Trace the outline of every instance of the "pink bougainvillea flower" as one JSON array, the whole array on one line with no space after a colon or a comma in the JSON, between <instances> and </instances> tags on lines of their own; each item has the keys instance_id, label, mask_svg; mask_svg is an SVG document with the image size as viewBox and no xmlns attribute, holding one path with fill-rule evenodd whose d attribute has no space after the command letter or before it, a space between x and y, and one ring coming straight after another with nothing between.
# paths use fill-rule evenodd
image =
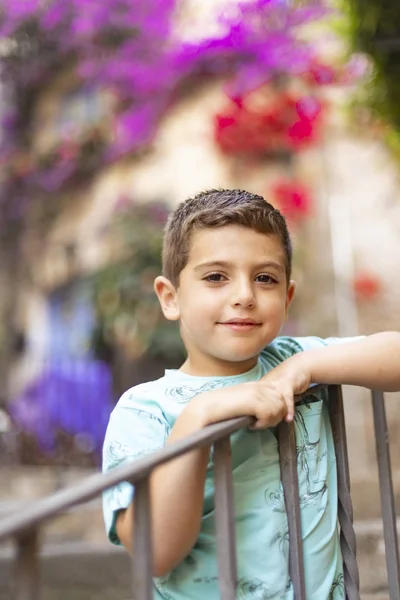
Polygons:
<instances>
[{"instance_id":1,"label":"pink bougainvillea flower","mask_svg":"<svg viewBox=\"0 0 400 600\"><path fill-rule=\"evenodd\" d=\"M232 10L225 11L213 33L202 39L188 42L180 39L175 25L180 4L178 0L55 0L42 1L36 0L2 0L0 35L9 36L17 35L33 44L32 51L2 61L2 75L14 92L10 107L15 105L16 118L4 133L2 145L17 148L26 142L26 125L23 113L27 98L34 98L36 91L50 84L55 73L73 64L75 73L95 90L111 89L119 100L110 119L114 133L98 156L99 165L130 152L136 152L151 143L165 112L181 95L208 80L218 78L227 82L229 92L239 108L242 96L278 75L299 75L307 71L315 58L314 46L298 36L298 29L305 23L323 16L322 1L315 0L303 8L282 0L248 0L236 3ZM251 140L257 151L265 152L265 134L272 130L271 143L273 147L280 144L275 134L280 129L280 117L272 116L269 125L254 117L249 124L254 136L243 143L251 151ZM63 173L46 174L46 189L50 178L52 187L66 182L67 165L63 165ZM240 137L236 132L226 144L230 149L240 143ZM300 132L295 130L294 137L305 138L303 125ZM2 195L8 199L12 196L4 185ZM40 185L40 172L34 180ZM71 164L79 163L71 155Z\"/></svg>"},{"instance_id":2,"label":"pink bougainvillea flower","mask_svg":"<svg viewBox=\"0 0 400 600\"><path fill-rule=\"evenodd\" d=\"M301 150L318 140L322 110L322 103L312 96L296 96L285 91L277 91L273 85L264 85L254 92L244 96L228 100L225 110L216 115L214 125L215 140L222 151L228 154L239 155L247 154L264 156ZM254 94L258 95L258 101L256 105L252 102Z\"/></svg>"},{"instance_id":3,"label":"pink bougainvillea flower","mask_svg":"<svg viewBox=\"0 0 400 600\"><path fill-rule=\"evenodd\" d=\"M310 215L312 208L312 198L310 190L303 183L289 179L279 179L271 188L271 192L277 206L287 218L293 222L299 222Z\"/></svg>"}]
</instances>

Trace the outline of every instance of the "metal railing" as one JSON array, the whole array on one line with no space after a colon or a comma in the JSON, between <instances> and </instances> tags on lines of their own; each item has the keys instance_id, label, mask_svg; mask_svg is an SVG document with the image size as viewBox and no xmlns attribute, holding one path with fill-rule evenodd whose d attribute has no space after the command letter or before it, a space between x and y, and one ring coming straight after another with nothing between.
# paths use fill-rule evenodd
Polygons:
<instances>
[{"instance_id":1,"label":"metal railing","mask_svg":"<svg viewBox=\"0 0 400 600\"><path fill-rule=\"evenodd\" d=\"M124 481L135 483L134 538L135 555L132 561L132 588L135 600L152 600L152 578L151 512L149 488L149 478L155 467L196 448L214 444L216 533L220 596L222 600L235 600L237 575L230 434L252 423L251 417L242 417L212 425L133 463L121 466L105 474L96 474L75 486L38 501L24 511L12 513L0 521L0 540L13 537L17 543L14 600L40 600L40 552L39 535L41 525L72 507L81 504L99 495L106 489ZM346 596L347 600L359 600L359 577L356 556L356 541L353 526L353 512L350 492L349 469L341 386L329 386L329 407L337 461L338 483L338 517ZM400 600L399 555L384 396L381 392L372 391L372 397L382 510L390 600ZM282 478L289 528L289 567L296 600L306 600L304 576L297 471L296 443L294 425L283 422L278 426L278 440ZM297 397L298 401L310 395L309 391ZM312 387L313 394L324 386Z\"/></svg>"}]
</instances>

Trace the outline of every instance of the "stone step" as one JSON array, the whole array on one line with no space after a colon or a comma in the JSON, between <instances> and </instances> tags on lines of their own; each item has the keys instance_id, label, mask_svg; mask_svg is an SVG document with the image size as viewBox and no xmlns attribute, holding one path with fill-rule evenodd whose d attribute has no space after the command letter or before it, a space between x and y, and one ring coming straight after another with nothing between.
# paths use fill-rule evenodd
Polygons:
<instances>
[{"instance_id":1,"label":"stone step","mask_svg":"<svg viewBox=\"0 0 400 600\"><path fill-rule=\"evenodd\" d=\"M101 563L102 557L119 550L107 542L105 535L101 505L99 499L85 505L73 509L48 523L43 529L42 542L44 549L45 562L48 562L47 557L52 553L55 557L63 553L69 555L72 562L83 551L86 557L88 553L93 551L93 559ZM384 593L387 588L387 581L385 551L382 526L380 520L356 521L355 528L357 540L357 557L360 573L362 588L366 593L373 594ZM11 552L11 543L0 545L3 552L7 551ZM9 511L10 507L3 504L2 509L3 515ZM16 504L11 507L16 510ZM50 554L48 548L52 548Z\"/></svg>"},{"instance_id":2,"label":"stone step","mask_svg":"<svg viewBox=\"0 0 400 600\"><path fill-rule=\"evenodd\" d=\"M96 543L103 543L107 541L105 532L101 501L97 499L89 503L76 507L57 516L44 524L42 542L45 544L49 543L54 544L66 542L82 541ZM29 509L30 503L22 503L17 510ZM0 507L0 518L6 516L7 512L2 512ZM13 513L16 505L13 505Z\"/></svg>"},{"instance_id":3,"label":"stone step","mask_svg":"<svg viewBox=\"0 0 400 600\"><path fill-rule=\"evenodd\" d=\"M382 523L380 520L370 520L368 521L358 521L354 525L357 541L357 560L360 574L361 588L366 594L374 594L374 598L381 600L388 598L387 591L388 588L385 546ZM400 520L397 521L397 530L400 531Z\"/></svg>"},{"instance_id":4,"label":"stone step","mask_svg":"<svg viewBox=\"0 0 400 600\"><path fill-rule=\"evenodd\" d=\"M53 544L47 544L43 547L41 563L43 587L43 600L92 600L111 600L128 599L130 594L130 559L125 551L110 544L78 541ZM358 561L360 572L362 600L388 600L386 568L382 531L379 523L357 523L355 528L358 536ZM0 550L0 600L8 600L12 598L13 548L2 546Z\"/></svg>"},{"instance_id":5,"label":"stone step","mask_svg":"<svg viewBox=\"0 0 400 600\"><path fill-rule=\"evenodd\" d=\"M125 551L110 544L89 544L81 542L46 546L43 550L41 560L42 600L116 600L128 598L131 594L130 585L130 560L128 555ZM10 600L15 597L13 590L13 552L11 548L0 550L0 600Z\"/></svg>"},{"instance_id":6,"label":"stone step","mask_svg":"<svg viewBox=\"0 0 400 600\"><path fill-rule=\"evenodd\" d=\"M110 600L117 600L129 598L129 559L125 553L108 543L105 536L101 504L101 500L98 498L88 503L73 509L49 522L44 528L42 539L44 549L43 562L44 578L48 590L57 589L59 594L63 593L57 582L63 582L68 588L73 580L77 586L69 595L65 596L65 600L89 600L92 596L82 596L86 590L96 590L96 600ZM357 554L364 600L388 600L384 541L380 519L368 519L355 522L355 529L357 537ZM77 480L90 475L88 471L70 470L58 478L57 485L54 484L54 474L50 471L42 471L40 477L36 470L14 477L12 486L7 484L6 473L0 472L0 518L6 516L9 512L29 508L32 501L40 495L46 495L64 487L71 487ZM0 544L0 600L7 600L13 596L1 595L3 572L10 579L11 544ZM117 593L108 592L107 577L101 576L107 571ZM69 566L66 572L70 573L71 580L63 576L62 567L63 562ZM63 595L53 596L58 600L64 600ZM96 576L102 584L97 584ZM20 497L18 502L12 499ZM37 487L33 488L33 481Z\"/></svg>"},{"instance_id":7,"label":"stone step","mask_svg":"<svg viewBox=\"0 0 400 600\"><path fill-rule=\"evenodd\" d=\"M106 547L101 547L78 545L66 545L61 548L53 547L48 549L43 556L42 568L43 600L94 600L109 600L130 599L130 582L129 559L124 552ZM11 555L6 559L3 553L0 557L0 600L9 600L14 597L12 590L10 565ZM361 600L389 600L389 594L382 591L375 593L361 593Z\"/></svg>"}]
</instances>

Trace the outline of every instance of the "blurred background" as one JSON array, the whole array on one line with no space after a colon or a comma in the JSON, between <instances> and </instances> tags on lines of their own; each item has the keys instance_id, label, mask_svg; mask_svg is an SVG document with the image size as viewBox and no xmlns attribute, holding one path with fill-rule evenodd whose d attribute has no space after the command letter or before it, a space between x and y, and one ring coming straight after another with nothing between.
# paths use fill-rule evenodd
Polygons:
<instances>
[{"instance_id":1,"label":"blurred background","mask_svg":"<svg viewBox=\"0 0 400 600\"><path fill-rule=\"evenodd\" d=\"M170 210L195 192L214 187L244 188L263 195L287 215L295 245L295 274L299 289L285 333L292 335L350 336L400 328L400 285L397 275L400 252L400 12L394 0L349 0L325 2L297 0L84 0L0 0L0 464L0 515L22 503L70 484L100 468L102 442L109 415L120 394L134 384L161 376L166 368L178 367L185 356L175 327L162 319L151 285L160 268L162 229ZM372 523L380 515L373 427L368 393L351 388L346 391L346 411L356 519ZM72 512L48 533L50 543L105 544L99 506L94 504L80 518ZM400 395L390 394L387 404L396 495L400 496ZM65 598L90 598L76 589ZM52 598L64 598L60 590Z\"/></svg>"}]
</instances>

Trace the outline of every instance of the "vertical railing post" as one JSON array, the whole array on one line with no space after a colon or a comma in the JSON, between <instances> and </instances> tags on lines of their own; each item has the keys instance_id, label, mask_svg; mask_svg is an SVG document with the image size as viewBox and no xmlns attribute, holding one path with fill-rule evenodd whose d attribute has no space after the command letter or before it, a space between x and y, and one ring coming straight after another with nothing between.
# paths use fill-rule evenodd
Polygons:
<instances>
[{"instance_id":1,"label":"vertical railing post","mask_svg":"<svg viewBox=\"0 0 400 600\"><path fill-rule=\"evenodd\" d=\"M37 529L33 529L22 533L16 539L17 546L16 553L15 594L14 596L15 600L39 600L40 596L40 575L39 552L39 538Z\"/></svg>"},{"instance_id":2,"label":"vertical railing post","mask_svg":"<svg viewBox=\"0 0 400 600\"><path fill-rule=\"evenodd\" d=\"M229 436L217 441L214 445L215 500L217 549L219 578L219 586L221 594L221 600L236 600L237 573L235 531L234 498L232 466L231 461L231 449L230 440Z\"/></svg>"},{"instance_id":3,"label":"vertical railing post","mask_svg":"<svg viewBox=\"0 0 400 600\"><path fill-rule=\"evenodd\" d=\"M384 534L389 591L391 600L400 600L399 553L395 505L393 489L391 466L389 443L384 396L382 392L372 391L372 400L376 448L380 487L381 508Z\"/></svg>"},{"instance_id":4,"label":"vertical railing post","mask_svg":"<svg viewBox=\"0 0 400 600\"><path fill-rule=\"evenodd\" d=\"M294 596L296 600L306 600L303 553L298 482L296 445L295 428L294 423L289 423L282 421L278 427L278 438L280 461L281 479L283 487L288 522L289 536L289 569L294 591Z\"/></svg>"},{"instance_id":5,"label":"vertical railing post","mask_svg":"<svg viewBox=\"0 0 400 600\"><path fill-rule=\"evenodd\" d=\"M134 600L152 600L153 596L153 584L152 586L153 564L152 539L150 486L149 475L135 484L134 501L134 515L133 520L134 524L133 541L132 576L132 588Z\"/></svg>"},{"instance_id":6,"label":"vertical railing post","mask_svg":"<svg viewBox=\"0 0 400 600\"><path fill-rule=\"evenodd\" d=\"M356 558L356 539L353 524L353 508L350 493L350 481L345 424L343 407L342 390L340 386L329 386L329 406L333 437L335 449L337 465L338 493L338 515L340 527L340 542L343 561L344 581L347 600L360 600L359 587L359 573Z\"/></svg>"}]
</instances>

